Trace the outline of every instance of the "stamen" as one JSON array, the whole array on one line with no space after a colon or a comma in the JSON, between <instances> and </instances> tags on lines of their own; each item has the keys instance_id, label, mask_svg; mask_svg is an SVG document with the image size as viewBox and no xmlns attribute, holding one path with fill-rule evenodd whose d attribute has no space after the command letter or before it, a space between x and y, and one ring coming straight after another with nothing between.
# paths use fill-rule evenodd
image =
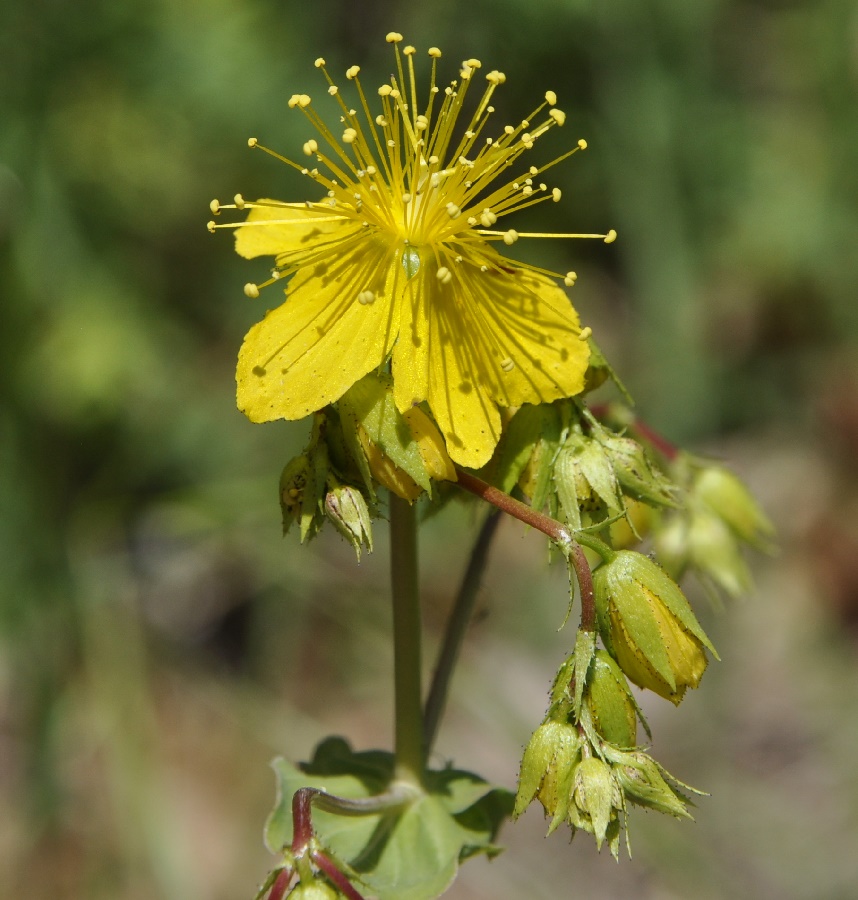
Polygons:
<instances>
[{"instance_id":1,"label":"stamen","mask_svg":"<svg viewBox=\"0 0 858 900\"><path fill-rule=\"evenodd\" d=\"M592 328L589 326L584 327L578 336L579 340L584 341L588 340L592 335Z\"/></svg>"},{"instance_id":2,"label":"stamen","mask_svg":"<svg viewBox=\"0 0 858 900\"><path fill-rule=\"evenodd\" d=\"M376 294L371 290L365 290L358 294L358 301L363 305L369 305L373 303L376 298Z\"/></svg>"},{"instance_id":3,"label":"stamen","mask_svg":"<svg viewBox=\"0 0 858 900\"><path fill-rule=\"evenodd\" d=\"M566 286L570 287L574 285L577 279L577 273L573 271L569 271L564 278L564 282Z\"/></svg>"},{"instance_id":4,"label":"stamen","mask_svg":"<svg viewBox=\"0 0 858 900\"><path fill-rule=\"evenodd\" d=\"M213 199L210 204L210 209L213 215L218 215L220 212L220 205L218 199Z\"/></svg>"},{"instance_id":5,"label":"stamen","mask_svg":"<svg viewBox=\"0 0 858 900\"><path fill-rule=\"evenodd\" d=\"M252 283L247 283L244 287L244 295L250 299L256 299L260 296L259 288L256 284Z\"/></svg>"},{"instance_id":6,"label":"stamen","mask_svg":"<svg viewBox=\"0 0 858 900\"><path fill-rule=\"evenodd\" d=\"M447 284L451 282L453 277L452 272L446 267L440 266L435 274L437 278L441 284Z\"/></svg>"},{"instance_id":7,"label":"stamen","mask_svg":"<svg viewBox=\"0 0 858 900\"><path fill-rule=\"evenodd\" d=\"M501 361L500 366L502 370L508 373L512 371L515 367L515 363L511 358L507 357Z\"/></svg>"}]
</instances>

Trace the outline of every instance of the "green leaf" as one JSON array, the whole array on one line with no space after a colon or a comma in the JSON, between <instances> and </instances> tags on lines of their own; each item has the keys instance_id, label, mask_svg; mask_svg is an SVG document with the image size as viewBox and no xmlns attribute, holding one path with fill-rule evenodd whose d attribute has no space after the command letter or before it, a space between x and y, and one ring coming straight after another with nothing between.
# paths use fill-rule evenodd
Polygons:
<instances>
[{"instance_id":1,"label":"green leaf","mask_svg":"<svg viewBox=\"0 0 858 900\"><path fill-rule=\"evenodd\" d=\"M404 809L365 816L344 816L313 809L313 826L319 842L353 873L361 886L380 900L431 900L444 892L454 879L461 861L477 853L497 854L498 848L492 843L502 821L509 816L512 806L512 793L493 786L471 773L447 769L427 773L427 791ZM277 802L266 826L266 846L276 854L292 840L291 799L297 788L316 787L338 796L350 798L368 797L383 792L392 778L394 757L380 751L354 752L342 738L329 738L320 744L311 763L297 767L280 758L273 762L278 788Z\"/></svg>"},{"instance_id":2,"label":"green leaf","mask_svg":"<svg viewBox=\"0 0 858 900\"><path fill-rule=\"evenodd\" d=\"M392 381L388 376L380 376L373 373L358 381L340 400L339 407L350 411L365 430L371 441L422 488L427 491L431 491L431 482L414 436L406 421L397 409L393 398Z\"/></svg>"}]
</instances>

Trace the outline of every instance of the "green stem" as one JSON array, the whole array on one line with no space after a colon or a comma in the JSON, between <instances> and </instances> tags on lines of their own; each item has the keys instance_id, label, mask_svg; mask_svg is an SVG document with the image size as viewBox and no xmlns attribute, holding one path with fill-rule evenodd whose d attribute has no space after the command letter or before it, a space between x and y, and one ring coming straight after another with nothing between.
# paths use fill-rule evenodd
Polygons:
<instances>
[{"instance_id":1,"label":"green stem","mask_svg":"<svg viewBox=\"0 0 858 900\"><path fill-rule=\"evenodd\" d=\"M453 672L457 662L485 569L492 540L500 520L500 510L494 510L485 520L473 549L451 613L448 621L430 689L425 706L424 719L424 740L427 756L431 751L445 707Z\"/></svg>"},{"instance_id":2,"label":"green stem","mask_svg":"<svg viewBox=\"0 0 858 900\"><path fill-rule=\"evenodd\" d=\"M393 609L395 715L395 780L422 786L425 760L423 741L421 690L421 629L418 581L417 526L416 508L403 499L390 493L390 524L391 578Z\"/></svg>"}]
</instances>

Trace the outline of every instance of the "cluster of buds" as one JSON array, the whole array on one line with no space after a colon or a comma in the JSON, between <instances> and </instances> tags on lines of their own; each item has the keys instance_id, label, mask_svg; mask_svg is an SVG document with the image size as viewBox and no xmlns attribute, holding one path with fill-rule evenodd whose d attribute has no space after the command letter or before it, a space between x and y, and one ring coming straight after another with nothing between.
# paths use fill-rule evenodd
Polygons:
<instances>
[{"instance_id":1,"label":"cluster of buds","mask_svg":"<svg viewBox=\"0 0 858 900\"><path fill-rule=\"evenodd\" d=\"M354 385L338 402L315 414L310 440L303 452L289 461L282 471L280 482L280 500L285 534L297 522L302 542L313 538L327 521L352 545L359 557L362 546L372 551L372 520L377 514L377 487L382 486L411 503L430 488L435 481L456 481L455 468L447 455L443 439L433 421L417 406L400 415L396 409L389 380L373 374Z\"/></svg>"},{"instance_id":2,"label":"cluster of buds","mask_svg":"<svg viewBox=\"0 0 858 900\"><path fill-rule=\"evenodd\" d=\"M628 804L639 805L681 818L689 818L688 800L678 788L682 785L636 744L638 719L647 728L625 677L615 660L603 650L595 650L591 655L582 691L574 683L580 671L580 659L570 658L560 669L552 693L552 701L547 717L533 735L524 752L514 814L518 816L537 798L550 820L549 834L565 821L571 827L573 836L580 829L593 835L599 848L606 842L613 856L618 857L620 836L626 824Z\"/></svg>"},{"instance_id":3,"label":"cluster of buds","mask_svg":"<svg viewBox=\"0 0 858 900\"><path fill-rule=\"evenodd\" d=\"M500 488L508 491L517 487L539 510L547 505L551 514L562 518L574 531L627 519L629 508L642 504L652 507L675 507L678 490L641 443L600 423L581 402L565 400L552 404L518 409L508 423L492 468L486 472Z\"/></svg>"},{"instance_id":4,"label":"cluster of buds","mask_svg":"<svg viewBox=\"0 0 858 900\"><path fill-rule=\"evenodd\" d=\"M663 516L653 536L654 546L659 559L671 575L678 579L688 572L693 572L712 595L722 592L735 599L753 588L750 572L741 552L743 545L763 551L771 551L774 527L742 481L725 467L696 460L681 453L672 464L672 474L684 491L683 506Z\"/></svg>"}]
</instances>

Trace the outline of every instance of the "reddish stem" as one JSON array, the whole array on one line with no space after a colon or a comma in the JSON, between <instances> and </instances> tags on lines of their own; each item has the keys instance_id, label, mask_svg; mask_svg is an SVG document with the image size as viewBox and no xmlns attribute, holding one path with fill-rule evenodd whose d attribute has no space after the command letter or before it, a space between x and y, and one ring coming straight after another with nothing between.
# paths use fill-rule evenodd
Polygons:
<instances>
[{"instance_id":1,"label":"reddish stem","mask_svg":"<svg viewBox=\"0 0 858 900\"><path fill-rule=\"evenodd\" d=\"M292 800L293 838L291 849L295 857L302 856L313 837L311 810L313 796L320 792L316 789L306 787L298 790L294 793Z\"/></svg>"},{"instance_id":2,"label":"reddish stem","mask_svg":"<svg viewBox=\"0 0 858 900\"><path fill-rule=\"evenodd\" d=\"M499 489L494 487L476 476L457 467L457 481L458 485L508 514L535 528L563 546L568 546L572 540L569 531L563 524L525 504Z\"/></svg>"},{"instance_id":3,"label":"reddish stem","mask_svg":"<svg viewBox=\"0 0 858 900\"><path fill-rule=\"evenodd\" d=\"M570 548L569 559L575 571L581 596L581 630L591 632L596 631L596 614L592 573L590 566L583 549L579 544L573 543Z\"/></svg>"},{"instance_id":4,"label":"reddish stem","mask_svg":"<svg viewBox=\"0 0 858 900\"><path fill-rule=\"evenodd\" d=\"M280 871L273 885L269 894L269 900L282 900L288 887L292 877L293 871L289 866Z\"/></svg>"},{"instance_id":5,"label":"reddish stem","mask_svg":"<svg viewBox=\"0 0 858 900\"><path fill-rule=\"evenodd\" d=\"M327 877L348 900L364 900L363 896L357 891L345 875L327 855L321 850L312 851L311 859L320 870L324 872Z\"/></svg>"},{"instance_id":6,"label":"reddish stem","mask_svg":"<svg viewBox=\"0 0 858 900\"><path fill-rule=\"evenodd\" d=\"M628 426L633 433L648 443L669 461L675 460L680 452L678 448L640 418L634 416ZM590 407L590 412L599 420L610 414L610 404L598 404Z\"/></svg>"}]
</instances>

